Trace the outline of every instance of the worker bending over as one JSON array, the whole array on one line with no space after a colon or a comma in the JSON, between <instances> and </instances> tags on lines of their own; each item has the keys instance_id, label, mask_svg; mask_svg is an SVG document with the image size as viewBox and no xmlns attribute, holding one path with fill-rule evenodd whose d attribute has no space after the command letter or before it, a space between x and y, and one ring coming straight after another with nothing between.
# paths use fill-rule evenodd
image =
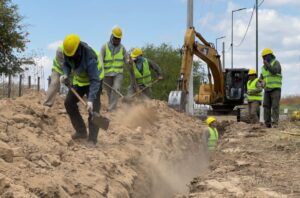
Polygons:
<instances>
[{"instance_id":1,"label":"worker bending over","mask_svg":"<svg viewBox=\"0 0 300 198\"><path fill-rule=\"evenodd\" d=\"M247 92L248 108L249 118L249 122L252 123L257 123L259 120L259 107L261 103L262 99L262 95L263 85L262 81L258 78L255 70L250 69L248 73Z\"/></svg>"},{"instance_id":2,"label":"worker bending over","mask_svg":"<svg viewBox=\"0 0 300 198\"><path fill-rule=\"evenodd\" d=\"M64 50L64 55L63 74L60 78L60 81L70 87L70 76L72 73L73 77L72 83L74 88L82 98L86 94L88 99L87 106L87 110L89 111L88 124L89 131L88 142L91 145L96 145L99 127L92 123L92 112L96 112L99 113L100 109L100 94L102 87L102 80L104 76L104 73L102 69L96 52L90 47L85 43L80 40L79 36L72 34L67 36L64 40L63 44ZM65 100L65 107L68 114L71 120L72 125L76 132L72 135L72 139L78 139L87 137L87 130L77 105L79 99L69 90Z\"/></svg>"},{"instance_id":3,"label":"worker bending over","mask_svg":"<svg viewBox=\"0 0 300 198\"><path fill-rule=\"evenodd\" d=\"M139 48L134 48L130 56L131 59L130 62L132 66L131 70L130 68L131 78L131 84L128 93L130 95L138 91L143 89L142 96L149 98L151 97L151 85L152 79L151 74L151 70L154 70L159 80L162 80L163 78L160 67L155 63L147 58L143 57L143 53L141 49Z\"/></svg>"},{"instance_id":4,"label":"worker bending over","mask_svg":"<svg viewBox=\"0 0 300 198\"><path fill-rule=\"evenodd\" d=\"M100 56L101 64L104 65L105 75L104 82L114 89L120 91L123 79L123 72L125 64L128 64L129 58L125 48L121 43L122 35L123 37L122 31L120 27L116 27L112 29L112 33L110 39L110 41L103 45L100 51ZM116 109L119 97L116 92L107 86L105 87L108 97L109 102L108 111L113 111Z\"/></svg>"},{"instance_id":5,"label":"worker bending over","mask_svg":"<svg viewBox=\"0 0 300 198\"><path fill-rule=\"evenodd\" d=\"M282 75L281 66L279 62L274 55L272 50L269 48L265 48L262 52L262 56L264 65L262 66L260 80L261 78L264 82L265 86L264 87L264 99L263 103L264 111L264 118L265 124L267 128L276 127L278 126L279 116L279 110L281 94L282 79Z\"/></svg>"}]
</instances>

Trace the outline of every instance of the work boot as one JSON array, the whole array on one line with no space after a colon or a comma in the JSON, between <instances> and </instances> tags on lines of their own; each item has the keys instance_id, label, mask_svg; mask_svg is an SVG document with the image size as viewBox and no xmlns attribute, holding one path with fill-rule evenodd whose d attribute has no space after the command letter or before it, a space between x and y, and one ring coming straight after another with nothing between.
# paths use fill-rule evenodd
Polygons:
<instances>
[{"instance_id":1,"label":"work boot","mask_svg":"<svg viewBox=\"0 0 300 198\"><path fill-rule=\"evenodd\" d=\"M271 124L269 123L267 123L265 124L266 128L271 128Z\"/></svg>"},{"instance_id":2,"label":"work boot","mask_svg":"<svg viewBox=\"0 0 300 198\"><path fill-rule=\"evenodd\" d=\"M273 123L272 126L272 128L278 128L278 123Z\"/></svg>"},{"instance_id":3,"label":"work boot","mask_svg":"<svg viewBox=\"0 0 300 198\"><path fill-rule=\"evenodd\" d=\"M87 134L85 133L80 133L76 132L71 136L73 140L80 139L86 139L87 138Z\"/></svg>"},{"instance_id":4,"label":"work boot","mask_svg":"<svg viewBox=\"0 0 300 198\"><path fill-rule=\"evenodd\" d=\"M86 144L88 148L96 148L97 142L93 140L88 139L87 144Z\"/></svg>"}]
</instances>

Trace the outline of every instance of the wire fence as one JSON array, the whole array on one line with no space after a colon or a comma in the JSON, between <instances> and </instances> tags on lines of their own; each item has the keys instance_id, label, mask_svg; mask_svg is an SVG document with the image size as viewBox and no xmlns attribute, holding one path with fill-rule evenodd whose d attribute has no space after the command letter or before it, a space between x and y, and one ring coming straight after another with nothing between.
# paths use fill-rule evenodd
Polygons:
<instances>
[{"instance_id":1,"label":"wire fence","mask_svg":"<svg viewBox=\"0 0 300 198\"><path fill-rule=\"evenodd\" d=\"M45 90L44 72L43 67L34 65L35 66L27 66L27 65L22 67L24 71L20 73L16 74L1 74L0 79L0 99L5 98L14 98L22 96L24 94L30 90L35 90L40 91Z\"/></svg>"}]
</instances>

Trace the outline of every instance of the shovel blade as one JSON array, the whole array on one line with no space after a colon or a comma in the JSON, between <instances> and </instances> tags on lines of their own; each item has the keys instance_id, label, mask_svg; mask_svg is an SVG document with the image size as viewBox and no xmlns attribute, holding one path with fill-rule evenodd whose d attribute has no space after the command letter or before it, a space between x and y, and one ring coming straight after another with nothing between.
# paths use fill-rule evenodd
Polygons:
<instances>
[{"instance_id":1,"label":"shovel blade","mask_svg":"<svg viewBox=\"0 0 300 198\"><path fill-rule=\"evenodd\" d=\"M101 128L102 129L107 130L109 126L110 121L109 119L105 117L100 115L99 113L93 112L92 119L92 123Z\"/></svg>"}]
</instances>

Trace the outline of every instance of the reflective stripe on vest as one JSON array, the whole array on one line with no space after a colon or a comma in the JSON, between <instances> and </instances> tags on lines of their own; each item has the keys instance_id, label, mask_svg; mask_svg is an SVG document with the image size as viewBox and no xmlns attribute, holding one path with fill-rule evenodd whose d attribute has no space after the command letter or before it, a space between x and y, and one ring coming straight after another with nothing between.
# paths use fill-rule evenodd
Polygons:
<instances>
[{"instance_id":1,"label":"reflective stripe on vest","mask_svg":"<svg viewBox=\"0 0 300 198\"><path fill-rule=\"evenodd\" d=\"M145 58L144 57L143 66L143 74L141 74L139 70L137 68L135 63L133 64L133 68L137 84L140 85L144 85L146 86L150 84L151 80L151 72L149 66L148 60Z\"/></svg>"},{"instance_id":2,"label":"reflective stripe on vest","mask_svg":"<svg viewBox=\"0 0 300 198\"><path fill-rule=\"evenodd\" d=\"M208 145L208 149L210 150L214 150L216 146L219 136L217 129L215 128L208 127L210 136L209 135Z\"/></svg>"},{"instance_id":3,"label":"reflective stripe on vest","mask_svg":"<svg viewBox=\"0 0 300 198\"><path fill-rule=\"evenodd\" d=\"M251 81L250 79L247 83L247 90L250 91L255 91L257 89L256 85L259 79L260 78L257 78ZM260 93L252 94L248 94L248 96L247 97L248 101L261 101L262 99L262 92L258 92Z\"/></svg>"},{"instance_id":4,"label":"reflective stripe on vest","mask_svg":"<svg viewBox=\"0 0 300 198\"><path fill-rule=\"evenodd\" d=\"M263 65L261 72L262 75L266 85L266 88L281 88L282 84L282 75L280 74L276 74L274 75L270 72L264 68L264 66ZM271 63L271 67L273 67L276 61L277 60L273 60Z\"/></svg>"},{"instance_id":5,"label":"reflective stripe on vest","mask_svg":"<svg viewBox=\"0 0 300 198\"><path fill-rule=\"evenodd\" d=\"M114 72L119 73L123 73L123 68L125 64L124 62L123 49L124 51L123 47L121 47L118 53L112 56L112 54L108 46L108 44L106 44L106 50L104 60L103 59L104 65L105 73L109 73Z\"/></svg>"},{"instance_id":6,"label":"reflective stripe on vest","mask_svg":"<svg viewBox=\"0 0 300 198\"><path fill-rule=\"evenodd\" d=\"M84 70L83 72L82 72L78 74L74 75L73 80L73 84L76 85L81 86L79 87L86 86L90 85L90 83L88 75ZM92 50L95 52L95 53L97 57L98 65L97 64L98 69L100 72L99 78L101 81L104 77L104 70L99 60L99 55L95 49Z\"/></svg>"},{"instance_id":7,"label":"reflective stripe on vest","mask_svg":"<svg viewBox=\"0 0 300 198\"><path fill-rule=\"evenodd\" d=\"M58 59L57 61L57 56L55 56L55 58L53 60L53 64L52 69L56 71L57 72L62 75L63 74L62 65L60 65ZM63 56L63 46L61 46L63 45L59 46L60 53L62 53L62 58Z\"/></svg>"}]
</instances>

